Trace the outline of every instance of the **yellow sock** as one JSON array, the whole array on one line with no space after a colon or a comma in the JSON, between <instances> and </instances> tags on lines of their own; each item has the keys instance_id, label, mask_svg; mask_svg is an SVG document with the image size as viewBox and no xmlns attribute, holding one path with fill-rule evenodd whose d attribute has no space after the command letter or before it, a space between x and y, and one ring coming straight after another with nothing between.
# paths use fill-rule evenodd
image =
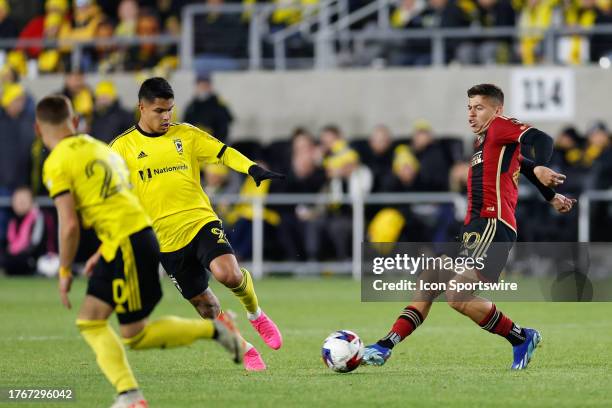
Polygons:
<instances>
[{"instance_id":1,"label":"yellow sock","mask_svg":"<svg viewBox=\"0 0 612 408\"><path fill-rule=\"evenodd\" d=\"M214 334L215 330L213 321L209 319L188 319L171 316L166 316L147 324L143 330L137 335L131 338L122 341L131 348L138 350L152 348L159 348L174 347L188 345L201 338L212 338Z\"/></svg>"},{"instance_id":2,"label":"yellow sock","mask_svg":"<svg viewBox=\"0 0 612 408\"><path fill-rule=\"evenodd\" d=\"M78 319L76 323L82 335L96 355L97 362L100 368L106 377L116 389L117 393L119 393L133 389L137 389L138 385L127 360L124 348L115 332L111 328L106 320L82 320Z\"/></svg>"},{"instance_id":3,"label":"yellow sock","mask_svg":"<svg viewBox=\"0 0 612 408\"><path fill-rule=\"evenodd\" d=\"M253 283L252 278L248 270L241 268L241 271L243 275L243 279L239 286L231 289L232 291L240 301L244 307L249 313L254 314L258 311L259 308L257 296L255 292Z\"/></svg>"}]
</instances>

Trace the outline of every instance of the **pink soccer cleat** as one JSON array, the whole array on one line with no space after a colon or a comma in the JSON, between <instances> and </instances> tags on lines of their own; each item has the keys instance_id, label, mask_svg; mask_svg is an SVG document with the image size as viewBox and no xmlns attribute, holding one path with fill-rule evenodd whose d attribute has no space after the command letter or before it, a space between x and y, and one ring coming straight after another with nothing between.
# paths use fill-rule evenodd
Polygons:
<instances>
[{"instance_id":1,"label":"pink soccer cleat","mask_svg":"<svg viewBox=\"0 0 612 408\"><path fill-rule=\"evenodd\" d=\"M244 366L247 371L263 371L267 369L266 365L258 351L252 345L245 354L243 358Z\"/></svg>"},{"instance_id":2,"label":"pink soccer cleat","mask_svg":"<svg viewBox=\"0 0 612 408\"><path fill-rule=\"evenodd\" d=\"M250 323L259 334L266 344L273 349L278 350L282 345L282 336L276 324L261 310L260 316L254 320L250 320Z\"/></svg>"}]
</instances>

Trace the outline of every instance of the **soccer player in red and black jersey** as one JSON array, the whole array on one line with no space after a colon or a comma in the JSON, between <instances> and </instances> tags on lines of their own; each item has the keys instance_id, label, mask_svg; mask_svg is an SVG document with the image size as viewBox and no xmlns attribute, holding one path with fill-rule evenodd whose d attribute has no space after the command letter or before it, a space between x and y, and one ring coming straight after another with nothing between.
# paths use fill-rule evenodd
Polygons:
<instances>
[{"instance_id":1,"label":"soccer player in red and black jersey","mask_svg":"<svg viewBox=\"0 0 612 408\"><path fill-rule=\"evenodd\" d=\"M480 84L468 89L468 118L469 126L476 136L475 152L471 160L468 178L468 207L463 228L460 255L484 259L485 268L481 271L472 270L452 278L457 280L494 282L498 280L517 235L515 213L518 196L518 178L520 173L525 175L558 212L563 213L570 211L576 201L554 192L552 188L564 182L565 176L555 172L545 166L552 153L552 139L541 131L514 119L503 116L504 95L501 89L491 84ZM514 360L511 369L525 369L541 338L540 333L536 329L522 328L505 315L490 301L471 294L462 294L446 291L446 297L450 306L490 332L506 338L513 347ZM428 315L433 299L443 292L429 292L420 296L403 310L388 334L376 343L366 347L363 362L369 365L383 365L390 356L392 348L412 333ZM521 145L529 145L534 154L533 161L521 156Z\"/></svg>"}]
</instances>

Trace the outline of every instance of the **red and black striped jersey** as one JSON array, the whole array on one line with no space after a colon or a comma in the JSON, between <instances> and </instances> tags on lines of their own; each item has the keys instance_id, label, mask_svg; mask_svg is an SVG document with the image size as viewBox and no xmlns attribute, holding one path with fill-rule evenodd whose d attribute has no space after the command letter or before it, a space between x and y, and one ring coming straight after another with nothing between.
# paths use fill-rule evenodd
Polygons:
<instances>
[{"instance_id":1,"label":"red and black striped jersey","mask_svg":"<svg viewBox=\"0 0 612 408\"><path fill-rule=\"evenodd\" d=\"M485 133L477 138L475 142L475 152L471 160L468 178L468 204L467 213L464 221L465 225L477 218L496 218L503 222L516 232L516 226L515 211L518 198L518 180L520 169L520 137L532 127L522 123L515 119L499 116L493 120Z\"/></svg>"}]
</instances>

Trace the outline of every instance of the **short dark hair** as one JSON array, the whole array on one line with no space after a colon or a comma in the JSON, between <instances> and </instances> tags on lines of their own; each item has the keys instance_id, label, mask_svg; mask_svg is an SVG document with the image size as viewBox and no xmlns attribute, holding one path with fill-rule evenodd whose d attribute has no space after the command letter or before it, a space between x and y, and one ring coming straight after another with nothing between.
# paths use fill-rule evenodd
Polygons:
<instances>
[{"instance_id":1,"label":"short dark hair","mask_svg":"<svg viewBox=\"0 0 612 408\"><path fill-rule=\"evenodd\" d=\"M497 86L493 84L479 84L470 88L467 92L468 98L471 98L475 96L484 96L497 100L502 106L504 103L504 94L502 90Z\"/></svg>"},{"instance_id":2,"label":"short dark hair","mask_svg":"<svg viewBox=\"0 0 612 408\"><path fill-rule=\"evenodd\" d=\"M321 132L325 132L332 133L337 137L339 137L343 134L342 133L340 129L337 125L333 124L328 124L322 128Z\"/></svg>"},{"instance_id":3,"label":"short dark hair","mask_svg":"<svg viewBox=\"0 0 612 408\"><path fill-rule=\"evenodd\" d=\"M138 95L139 102L144 99L152 103L156 98L167 99L174 99L174 93L172 88L166 79L159 77L154 77L148 79L144 81L140 88Z\"/></svg>"},{"instance_id":4,"label":"short dark hair","mask_svg":"<svg viewBox=\"0 0 612 408\"><path fill-rule=\"evenodd\" d=\"M72 111L71 101L66 96L57 94L44 97L43 99L39 101L36 107L36 116L37 120L54 125L58 125L61 124L71 117Z\"/></svg>"}]
</instances>

